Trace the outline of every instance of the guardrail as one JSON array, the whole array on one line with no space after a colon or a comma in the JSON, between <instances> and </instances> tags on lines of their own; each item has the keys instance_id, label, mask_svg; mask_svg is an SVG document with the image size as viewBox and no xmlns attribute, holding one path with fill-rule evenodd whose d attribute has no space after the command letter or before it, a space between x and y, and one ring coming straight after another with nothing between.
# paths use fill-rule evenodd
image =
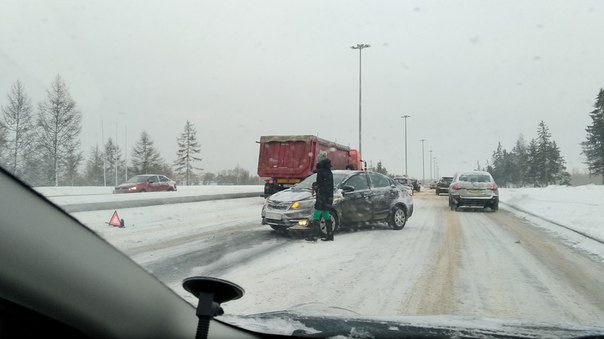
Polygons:
<instances>
[{"instance_id":1,"label":"guardrail","mask_svg":"<svg viewBox=\"0 0 604 339\"><path fill-rule=\"evenodd\" d=\"M61 209L69 213L77 212L118 209L159 205L184 203L215 200L233 199L255 197L262 197L262 193L256 192L246 192L242 193L212 194L207 195L172 197L155 198L135 200L98 202L85 203L69 204L60 205Z\"/></svg>"}]
</instances>

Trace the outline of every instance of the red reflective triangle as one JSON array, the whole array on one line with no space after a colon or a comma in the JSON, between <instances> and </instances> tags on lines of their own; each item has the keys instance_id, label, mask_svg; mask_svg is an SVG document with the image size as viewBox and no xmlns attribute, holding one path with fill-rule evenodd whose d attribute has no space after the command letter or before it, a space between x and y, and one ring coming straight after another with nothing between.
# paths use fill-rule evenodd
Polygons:
<instances>
[{"instance_id":1,"label":"red reflective triangle","mask_svg":"<svg viewBox=\"0 0 604 339\"><path fill-rule=\"evenodd\" d=\"M114 213L109 222L109 225L120 227L121 225L120 219L117 213L117 211L114 211Z\"/></svg>"}]
</instances>

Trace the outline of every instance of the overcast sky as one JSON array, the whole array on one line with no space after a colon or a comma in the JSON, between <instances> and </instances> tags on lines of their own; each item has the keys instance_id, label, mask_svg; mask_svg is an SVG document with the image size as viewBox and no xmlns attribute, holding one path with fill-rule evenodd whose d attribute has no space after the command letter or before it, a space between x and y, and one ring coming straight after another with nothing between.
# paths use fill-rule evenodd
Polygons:
<instances>
[{"instance_id":1,"label":"overcast sky","mask_svg":"<svg viewBox=\"0 0 604 339\"><path fill-rule=\"evenodd\" d=\"M143 130L148 132L166 161L172 162L176 156L176 140L188 119L196 126L202 147L202 168L213 172L239 165L256 174L259 136L264 135L310 134L358 148L359 52L349 47L361 42L372 46L362 51L362 140L363 158L376 164L380 159L390 172L404 173L404 113L411 116L407 121L408 168L411 176L422 178L421 138L425 138L425 175L428 179L431 149L443 175L485 164L500 141L509 151L521 133L527 141L535 136L538 121L544 120L567 161L569 169L584 169L581 145L597 93L604 85L604 2L598 1L282 1L46 1L0 0L0 105L5 105L10 86L19 79L35 104L46 98L46 92L57 73L65 80L83 115L82 148L87 157L92 146L101 143L101 120L106 138L117 135L118 143L125 148L127 126L128 154Z\"/></svg>"}]
</instances>

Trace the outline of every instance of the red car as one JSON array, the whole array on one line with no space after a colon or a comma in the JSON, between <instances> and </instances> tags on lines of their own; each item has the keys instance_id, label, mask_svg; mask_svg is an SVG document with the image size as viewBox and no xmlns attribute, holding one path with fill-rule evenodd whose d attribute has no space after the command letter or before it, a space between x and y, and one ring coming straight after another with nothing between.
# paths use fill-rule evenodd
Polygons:
<instances>
[{"instance_id":1,"label":"red car","mask_svg":"<svg viewBox=\"0 0 604 339\"><path fill-rule=\"evenodd\" d=\"M131 178L126 182L115 187L113 193L125 193L144 192L167 191L177 191L176 182L163 175L149 174L145 174L143 175L138 175Z\"/></svg>"}]
</instances>

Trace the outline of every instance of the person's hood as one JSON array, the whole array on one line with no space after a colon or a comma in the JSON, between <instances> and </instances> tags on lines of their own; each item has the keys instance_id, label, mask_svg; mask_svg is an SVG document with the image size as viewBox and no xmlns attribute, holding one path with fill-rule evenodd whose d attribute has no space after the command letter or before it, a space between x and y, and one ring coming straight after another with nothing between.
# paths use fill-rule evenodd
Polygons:
<instances>
[{"instance_id":1,"label":"person's hood","mask_svg":"<svg viewBox=\"0 0 604 339\"><path fill-rule=\"evenodd\" d=\"M240 316L225 315L215 318L220 321L253 331L269 334L305 337L336 338L491 338L572 338L592 336L597 337L604 335L604 327L598 326L582 326L553 324L506 320L468 316L437 315L433 316L400 316L376 317L362 316L352 311L340 308L326 307L319 303L315 303L282 311Z\"/></svg>"}]
</instances>

